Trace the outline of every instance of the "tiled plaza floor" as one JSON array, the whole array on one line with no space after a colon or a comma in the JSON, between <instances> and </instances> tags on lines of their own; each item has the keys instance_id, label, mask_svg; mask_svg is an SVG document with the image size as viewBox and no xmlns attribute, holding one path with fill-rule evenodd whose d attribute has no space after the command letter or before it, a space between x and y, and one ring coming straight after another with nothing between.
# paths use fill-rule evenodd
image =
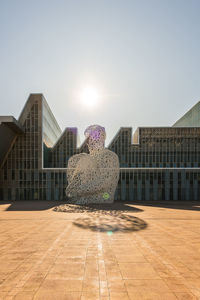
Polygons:
<instances>
[{"instance_id":1,"label":"tiled plaza floor","mask_svg":"<svg viewBox=\"0 0 200 300\"><path fill-rule=\"evenodd\" d=\"M200 299L200 204L166 203L159 206L142 204L115 204L111 207L97 207L83 209L70 206L68 212L61 212L53 211L53 207L59 203L39 202L0 203L0 299L71 300L100 300L164 299L168 300L177 299Z\"/></svg>"}]
</instances>

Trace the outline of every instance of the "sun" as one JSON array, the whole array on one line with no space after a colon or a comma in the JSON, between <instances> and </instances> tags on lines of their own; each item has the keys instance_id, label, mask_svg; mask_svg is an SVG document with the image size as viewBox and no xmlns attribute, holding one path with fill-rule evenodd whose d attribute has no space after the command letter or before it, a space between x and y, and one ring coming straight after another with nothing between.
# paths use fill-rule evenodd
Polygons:
<instances>
[{"instance_id":1,"label":"sun","mask_svg":"<svg viewBox=\"0 0 200 300\"><path fill-rule=\"evenodd\" d=\"M99 96L99 95L96 89L91 87L86 87L86 89L85 87L81 93L80 98L83 105L89 107L93 107L97 104Z\"/></svg>"}]
</instances>

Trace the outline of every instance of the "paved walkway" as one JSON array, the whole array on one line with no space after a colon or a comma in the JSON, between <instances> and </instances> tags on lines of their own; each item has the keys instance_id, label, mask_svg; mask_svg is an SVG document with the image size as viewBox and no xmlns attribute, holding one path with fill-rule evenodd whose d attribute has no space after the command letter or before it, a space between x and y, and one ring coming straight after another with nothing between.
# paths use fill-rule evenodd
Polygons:
<instances>
[{"instance_id":1,"label":"paved walkway","mask_svg":"<svg viewBox=\"0 0 200 300\"><path fill-rule=\"evenodd\" d=\"M0 203L0 299L69 300L100 300L164 299L168 300L177 299L200 299L200 204L164 203L160 206L139 204L114 204L114 206L76 208L72 205L67 207L67 212L61 212L53 211L53 207L59 203L41 202L34 202Z\"/></svg>"}]
</instances>

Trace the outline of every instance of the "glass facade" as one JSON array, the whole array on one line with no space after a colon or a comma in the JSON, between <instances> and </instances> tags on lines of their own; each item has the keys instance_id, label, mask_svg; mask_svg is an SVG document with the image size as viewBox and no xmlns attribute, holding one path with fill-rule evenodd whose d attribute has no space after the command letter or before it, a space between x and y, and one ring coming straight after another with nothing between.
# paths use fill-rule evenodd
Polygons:
<instances>
[{"instance_id":1,"label":"glass facade","mask_svg":"<svg viewBox=\"0 0 200 300\"><path fill-rule=\"evenodd\" d=\"M111 142L108 148L113 151L119 156L120 164L120 177L115 196L115 201L132 201L189 200L200 200L200 127L176 127L139 127L132 137L132 128L121 128ZM18 121L24 132L13 134L13 139L8 148L1 162L0 177L0 200L65 200L65 188L67 184L66 177L66 169L69 157L77 153L88 152L86 140L80 147L77 147L77 128L68 128L62 133L44 97L40 94L31 94L22 112ZM0 133L3 132L0 127Z\"/></svg>"}]
</instances>

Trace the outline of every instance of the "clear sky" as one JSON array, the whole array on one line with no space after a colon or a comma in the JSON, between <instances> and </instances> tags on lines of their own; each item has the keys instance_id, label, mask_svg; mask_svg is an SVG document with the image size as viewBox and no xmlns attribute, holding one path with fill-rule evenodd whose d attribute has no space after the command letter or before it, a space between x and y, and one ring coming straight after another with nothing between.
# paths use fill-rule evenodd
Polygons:
<instances>
[{"instance_id":1,"label":"clear sky","mask_svg":"<svg viewBox=\"0 0 200 300\"><path fill-rule=\"evenodd\" d=\"M94 124L105 126L107 133L107 145L120 127L130 126L134 130L139 126L170 126L200 99L200 0L192 0L70 0L0 0L0 75L1 105L0 115L14 115L17 119L30 93L43 93L63 131L64 127L77 126L82 142L84 129L89 125ZM91 108L81 102L80 94L87 87L95 89L98 96L97 103Z\"/></svg>"}]
</instances>

